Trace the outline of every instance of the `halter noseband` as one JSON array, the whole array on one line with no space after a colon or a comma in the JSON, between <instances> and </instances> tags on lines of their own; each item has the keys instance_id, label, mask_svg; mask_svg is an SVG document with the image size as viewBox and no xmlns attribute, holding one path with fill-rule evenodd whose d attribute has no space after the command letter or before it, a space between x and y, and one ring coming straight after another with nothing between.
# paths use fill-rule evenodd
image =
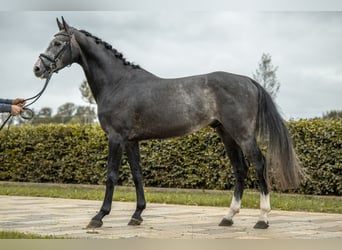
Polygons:
<instances>
[{"instance_id":1,"label":"halter noseband","mask_svg":"<svg viewBox=\"0 0 342 250\"><path fill-rule=\"evenodd\" d=\"M69 48L70 52L70 58L68 66L70 66L72 63L72 55L71 40L71 36L68 34L63 33L59 33L54 36L61 35L66 36L70 39L64 42L63 41L63 46L53 58L46 54L42 53L39 56L43 65L47 68L49 69L49 73L58 73L59 69L57 69L57 64L67 48ZM44 59L50 62L48 65L44 60Z\"/></svg>"}]
</instances>

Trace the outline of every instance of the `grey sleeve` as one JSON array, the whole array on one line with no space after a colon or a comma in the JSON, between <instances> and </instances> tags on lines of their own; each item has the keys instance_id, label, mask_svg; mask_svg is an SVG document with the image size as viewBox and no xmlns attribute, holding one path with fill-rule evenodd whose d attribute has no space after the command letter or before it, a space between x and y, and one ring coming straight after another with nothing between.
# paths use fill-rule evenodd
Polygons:
<instances>
[{"instance_id":1,"label":"grey sleeve","mask_svg":"<svg viewBox=\"0 0 342 250\"><path fill-rule=\"evenodd\" d=\"M11 104L1 103L0 104L0 110L1 114L3 112L11 112Z\"/></svg>"},{"instance_id":2,"label":"grey sleeve","mask_svg":"<svg viewBox=\"0 0 342 250\"><path fill-rule=\"evenodd\" d=\"M4 99L0 98L0 104L12 104L12 100L10 99Z\"/></svg>"}]
</instances>

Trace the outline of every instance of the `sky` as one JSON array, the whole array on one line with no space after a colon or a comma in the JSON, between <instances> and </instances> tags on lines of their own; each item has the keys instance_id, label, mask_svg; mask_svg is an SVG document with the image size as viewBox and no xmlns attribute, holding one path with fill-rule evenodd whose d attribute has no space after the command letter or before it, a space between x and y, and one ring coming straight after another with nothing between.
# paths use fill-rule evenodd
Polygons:
<instances>
[{"instance_id":1,"label":"sky","mask_svg":"<svg viewBox=\"0 0 342 250\"><path fill-rule=\"evenodd\" d=\"M219 70L253 77L263 53L269 53L272 57L272 64L279 67L276 73L281 85L279 92L275 100L284 118L293 119L318 117L330 110L342 110L342 12L273 11L207 10L185 10L179 9L157 10L75 11L26 11L19 10L0 11L0 29L1 33L0 46L0 98L29 97L40 91L45 81L35 77L32 68L40 53L44 52L49 42L58 31L56 17L64 16L69 25L86 30L99 37L124 54L128 60L161 77L172 78L207 73ZM43 107L52 107L56 113L57 108L67 102L72 102L78 105L85 105L78 88L85 77L80 65L74 64L53 75L46 91L33 107L36 111Z\"/></svg>"}]
</instances>

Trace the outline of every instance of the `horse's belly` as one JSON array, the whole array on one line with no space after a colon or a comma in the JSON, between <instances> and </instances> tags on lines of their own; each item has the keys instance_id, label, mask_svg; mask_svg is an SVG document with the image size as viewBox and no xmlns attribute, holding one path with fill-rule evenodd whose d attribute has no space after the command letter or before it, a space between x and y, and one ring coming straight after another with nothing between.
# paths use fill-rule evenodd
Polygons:
<instances>
[{"instance_id":1,"label":"horse's belly","mask_svg":"<svg viewBox=\"0 0 342 250\"><path fill-rule=\"evenodd\" d=\"M153 123L150 122L144 126L143 124L132 129L128 140L135 140L158 139L163 139L181 136L185 135L190 134L207 126L211 124L215 119L211 118L191 120L184 119L182 120L178 120L174 117L170 116L168 120L164 121L156 121Z\"/></svg>"}]
</instances>

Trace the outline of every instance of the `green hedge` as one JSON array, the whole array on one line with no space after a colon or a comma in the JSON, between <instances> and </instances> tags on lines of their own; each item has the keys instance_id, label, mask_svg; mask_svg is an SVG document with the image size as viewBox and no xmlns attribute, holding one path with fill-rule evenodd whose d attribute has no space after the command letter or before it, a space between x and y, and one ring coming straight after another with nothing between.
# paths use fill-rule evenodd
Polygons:
<instances>
[{"instance_id":1,"label":"green hedge","mask_svg":"<svg viewBox=\"0 0 342 250\"><path fill-rule=\"evenodd\" d=\"M327 194L342 195L342 119L323 120L318 119L309 121L303 120L296 122L291 122L289 128L295 144L295 148L306 173L306 178L303 179L300 191L309 194Z\"/></svg>"},{"instance_id":2,"label":"green hedge","mask_svg":"<svg viewBox=\"0 0 342 250\"><path fill-rule=\"evenodd\" d=\"M0 161L5 153L5 160L0 163L0 180L9 181L71 183L94 184L103 184L106 178L107 144L106 136L98 126L62 125L42 125L38 126L29 126L11 127L8 137L6 149L4 153L6 130L0 131ZM141 141L141 152L143 168L144 182L146 186L210 189L231 189L234 185L234 175L222 143L214 131L209 128L185 137L166 140ZM341 150L342 130L342 119L338 120L306 120L288 123L296 146L296 151L304 166L306 175L298 192L308 194L325 194L342 195L342 154ZM119 181L119 185L132 185L130 173L126 158L124 157ZM253 170L251 167L247 180L247 188L257 188L258 184Z\"/></svg>"}]
</instances>

